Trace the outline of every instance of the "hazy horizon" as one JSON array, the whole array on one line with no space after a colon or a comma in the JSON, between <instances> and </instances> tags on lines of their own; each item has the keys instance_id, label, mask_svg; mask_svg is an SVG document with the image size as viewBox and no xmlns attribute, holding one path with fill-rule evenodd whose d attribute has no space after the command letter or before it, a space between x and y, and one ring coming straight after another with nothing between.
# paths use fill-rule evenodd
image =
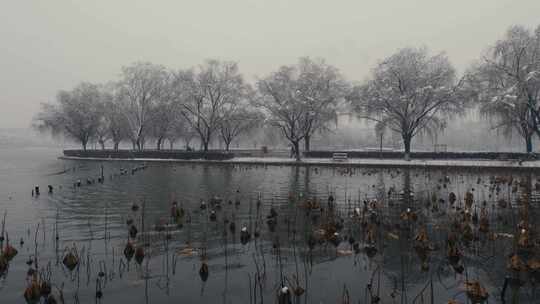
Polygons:
<instances>
[{"instance_id":1,"label":"hazy horizon","mask_svg":"<svg viewBox=\"0 0 540 304\"><path fill-rule=\"evenodd\" d=\"M63 1L11 1L0 14L0 29L3 45L0 49L0 105L0 128L27 128L42 102L53 102L58 90L71 88L81 81L104 82L117 79L121 66L137 61L149 61L173 68L187 68L198 64L209 57L238 61L242 73L250 80L259 75L264 75L284 64L292 64L301 56L322 57L340 69L349 80L362 82L376 62L398 49L407 46L426 46L433 53L444 51L460 73L491 44L501 37L510 25L519 24L532 28L539 24L540 1L486 1L377 1L283 1L242 0L230 1L92 1L75 3Z\"/></svg>"}]
</instances>

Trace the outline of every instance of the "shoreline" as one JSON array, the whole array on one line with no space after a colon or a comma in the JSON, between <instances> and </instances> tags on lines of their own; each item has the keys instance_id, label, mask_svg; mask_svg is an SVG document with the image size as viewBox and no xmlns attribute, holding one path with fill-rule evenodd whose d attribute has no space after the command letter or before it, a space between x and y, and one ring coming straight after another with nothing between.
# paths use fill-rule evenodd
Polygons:
<instances>
[{"instance_id":1,"label":"shoreline","mask_svg":"<svg viewBox=\"0 0 540 304\"><path fill-rule=\"evenodd\" d=\"M194 164L229 165L247 165L270 166L300 166L304 167L309 166L344 167L348 168L353 167L406 168L471 168L494 169L535 170L540 170L540 161L536 160L530 161L524 161L520 164L518 160L495 160L471 159L467 160L463 159L454 160L430 159L412 159L408 161L401 159L392 159L350 158L344 161L336 161L326 158L304 158L300 162L290 158L274 157L237 157L227 160L183 159L143 158L112 158L82 157L66 156L62 155L57 158L66 160L103 161L142 162L169 163Z\"/></svg>"}]
</instances>

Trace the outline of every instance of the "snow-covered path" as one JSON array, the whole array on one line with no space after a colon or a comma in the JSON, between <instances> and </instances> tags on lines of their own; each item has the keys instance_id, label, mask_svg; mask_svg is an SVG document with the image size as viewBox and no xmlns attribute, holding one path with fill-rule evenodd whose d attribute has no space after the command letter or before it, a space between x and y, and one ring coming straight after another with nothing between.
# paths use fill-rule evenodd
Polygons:
<instances>
[{"instance_id":1,"label":"snow-covered path","mask_svg":"<svg viewBox=\"0 0 540 304\"><path fill-rule=\"evenodd\" d=\"M296 161L290 158L268 157L237 157L230 160L219 161L199 159L193 160L171 159L140 158L126 159L83 158L82 158L61 156L60 159L85 160L106 161L110 160L121 161L152 162L196 163L233 164L258 165L285 165L316 166L356 167L462 167L469 168L473 167L490 168L523 168L540 169L540 161L527 161L520 163L516 160L444 160L422 159L413 159L409 161L398 159L359 159L355 158L342 161L336 161L326 158L305 158L300 161Z\"/></svg>"}]
</instances>

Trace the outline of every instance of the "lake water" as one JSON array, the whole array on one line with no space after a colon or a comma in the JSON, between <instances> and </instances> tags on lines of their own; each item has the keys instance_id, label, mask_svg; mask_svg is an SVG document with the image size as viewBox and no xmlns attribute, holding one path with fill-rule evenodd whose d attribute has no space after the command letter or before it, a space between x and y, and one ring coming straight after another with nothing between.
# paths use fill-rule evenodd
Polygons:
<instances>
[{"instance_id":1,"label":"lake water","mask_svg":"<svg viewBox=\"0 0 540 304\"><path fill-rule=\"evenodd\" d=\"M519 303L539 303L531 272L514 273L507 268L508 256L518 251L523 259L533 259L537 247L522 254L509 234L517 232L518 214L518 197L523 194L519 180L534 186L531 195L536 196L534 172L481 170L380 169L372 168L340 169L311 167L241 166L147 163L145 169L132 170L141 163L58 160L59 150L48 148L1 148L0 153L0 215L6 214L5 231L11 245L19 251L0 280L0 303L24 303L23 293L31 281L28 271L37 267L40 281L50 282L57 298L61 289L65 303L277 303L281 285L294 289L299 286L305 291L299 296L291 295L291 303L377 303L411 303L443 303L455 299L461 303L468 301L463 289L465 281L479 281L489 294L489 303L501 302L500 295L506 276L520 277L523 285L520 289L507 287L506 297L509 304L513 295ZM479 232L477 223L472 225L475 237L471 243L460 243L462 272L457 271L447 260L446 242L453 219L464 210L464 195L467 190L475 196L471 212L480 213L485 200L490 233ZM130 241L146 254L141 264L132 259L128 262L123 252L129 238L127 221L132 221L139 234ZM428 232L430 247L427 259L415 249L415 238L424 226ZM63 265L64 256L75 247L80 262L72 272ZM186 214L177 220L170 217L173 200ZM306 202L308 198L319 203L324 210L307 210ZM535 208L530 208L531 240L535 237ZM409 207L418 219L414 221L399 219ZM339 235L313 238L337 226ZM223 200L219 208L210 204L210 199L217 195ZM378 249L372 258L367 256L365 247ZM199 272L203 261L208 267L207 277ZM452 206L449 202L450 192L454 192L458 199ZM32 188L39 184L41 194L33 197ZM242 239L244 226L250 235L250 240ZM376 206L368 204L364 213L364 202L378 200ZM329 195L335 196L335 204L327 205ZM508 203L505 209L498 204L501 198ZM53 185L53 194L47 194L47 185ZM103 169L104 183L97 181ZM201 200L205 200L207 208L201 210ZM270 218L272 209L278 216ZM368 231L375 231L369 240ZM134 203L140 208L133 212Z\"/></svg>"}]
</instances>

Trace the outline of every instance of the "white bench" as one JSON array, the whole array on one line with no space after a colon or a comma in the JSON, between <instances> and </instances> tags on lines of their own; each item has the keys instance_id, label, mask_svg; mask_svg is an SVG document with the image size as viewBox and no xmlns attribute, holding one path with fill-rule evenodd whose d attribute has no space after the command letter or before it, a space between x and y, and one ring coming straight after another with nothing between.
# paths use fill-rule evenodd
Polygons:
<instances>
[{"instance_id":1,"label":"white bench","mask_svg":"<svg viewBox=\"0 0 540 304\"><path fill-rule=\"evenodd\" d=\"M335 152L337 153L333 153L332 156L333 161L347 161L348 157L347 153L341 152Z\"/></svg>"}]
</instances>

